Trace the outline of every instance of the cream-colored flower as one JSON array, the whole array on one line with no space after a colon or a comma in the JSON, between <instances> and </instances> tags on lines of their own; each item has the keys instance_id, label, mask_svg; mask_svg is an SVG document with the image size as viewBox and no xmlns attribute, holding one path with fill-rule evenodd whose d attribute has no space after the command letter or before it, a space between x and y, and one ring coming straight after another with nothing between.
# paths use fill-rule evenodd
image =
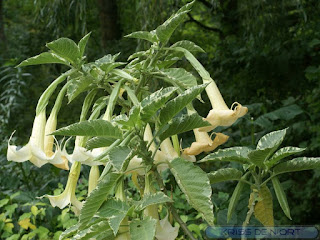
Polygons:
<instances>
[{"instance_id":1,"label":"cream-colored flower","mask_svg":"<svg viewBox=\"0 0 320 240\"><path fill-rule=\"evenodd\" d=\"M168 220L168 214L165 218L157 222L156 231L155 236L157 240L174 240L177 238L179 230L179 226L175 227L172 226Z\"/></svg>"},{"instance_id":2,"label":"cream-colored flower","mask_svg":"<svg viewBox=\"0 0 320 240\"><path fill-rule=\"evenodd\" d=\"M139 175L143 175L145 174L145 170L143 168L142 159L136 156L134 156L130 161L127 168L127 172L130 173L135 173Z\"/></svg>"},{"instance_id":3,"label":"cream-colored flower","mask_svg":"<svg viewBox=\"0 0 320 240\"><path fill-rule=\"evenodd\" d=\"M73 209L76 214L80 213L83 203L79 201L76 197L75 192L80 173L81 168L81 164L78 162L76 162L72 164L69 174L66 186L64 192L59 195L54 196L52 195L46 195L43 197L48 197L50 202L53 207L57 206L61 209L65 208L65 207L71 203L72 204L74 208Z\"/></svg>"},{"instance_id":4,"label":"cream-colored flower","mask_svg":"<svg viewBox=\"0 0 320 240\"><path fill-rule=\"evenodd\" d=\"M99 167L97 166L92 166L90 170L89 176L88 187L88 194L90 194L96 187L98 183L98 178L99 180L100 174Z\"/></svg>"},{"instance_id":5,"label":"cream-colored flower","mask_svg":"<svg viewBox=\"0 0 320 240\"><path fill-rule=\"evenodd\" d=\"M229 136L226 135L221 133L215 133L216 136L213 141L210 136L205 132L200 132L199 129L195 129L193 130L195 135L196 141L191 144L191 147L185 149L183 153L187 155L197 155L203 152L208 152L212 151L218 147L219 146L223 144L228 140Z\"/></svg>"},{"instance_id":6,"label":"cream-colored flower","mask_svg":"<svg viewBox=\"0 0 320 240\"><path fill-rule=\"evenodd\" d=\"M168 161L170 161L169 162L178 157L178 153L175 150L170 139L168 138L167 137L160 145L160 147L161 151L158 151L155 156L154 161L155 164L159 164L157 167L158 172L162 173L161 172L169 168L168 164L164 162Z\"/></svg>"},{"instance_id":7,"label":"cream-colored flower","mask_svg":"<svg viewBox=\"0 0 320 240\"><path fill-rule=\"evenodd\" d=\"M206 87L206 91L210 101L212 105L212 109L209 113L205 120L209 122L212 126L200 128L200 131L204 131L206 132L210 131L219 126L230 126L239 118L244 116L248 111L247 107L244 107L240 104L236 102L232 104L231 109L229 109L224 100L215 82L211 79L203 79L204 83L209 82L211 83Z\"/></svg>"}]
</instances>

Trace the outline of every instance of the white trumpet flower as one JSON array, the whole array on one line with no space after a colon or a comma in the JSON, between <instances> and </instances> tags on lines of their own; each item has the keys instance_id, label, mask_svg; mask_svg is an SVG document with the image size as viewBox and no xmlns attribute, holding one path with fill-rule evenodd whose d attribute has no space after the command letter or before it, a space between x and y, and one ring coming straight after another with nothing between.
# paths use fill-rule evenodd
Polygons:
<instances>
[{"instance_id":1,"label":"white trumpet flower","mask_svg":"<svg viewBox=\"0 0 320 240\"><path fill-rule=\"evenodd\" d=\"M168 214L165 218L157 222L156 231L155 236L157 240L174 240L177 238L179 230L179 226L175 227L172 226L168 220Z\"/></svg>"},{"instance_id":2,"label":"white trumpet flower","mask_svg":"<svg viewBox=\"0 0 320 240\"><path fill-rule=\"evenodd\" d=\"M166 163L161 163L168 160L169 162L178 157L178 153L175 150L170 139L168 138L167 137L160 145L160 147L161 151L158 151L155 156L155 160L154 163L156 164L160 163L159 164L157 167L158 172L160 173L165 170L169 168L168 164Z\"/></svg>"},{"instance_id":3,"label":"white trumpet flower","mask_svg":"<svg viewBox=\"0 0 320 240\"><path fill-rule=\"evenodd\" d=\"M221 133L215 133L216 136L213 141L210 136L205 132L200 132L199 129L194 129L195 139L196 137L196 142L193 142L190 147L185 149L183 153L187 155L197 155L203 152L208 152L212 151L218 147L219 146L223 144L228 140L229 136L226 135Z\"/></svg>"},{"instance_id":4,"label":"white trumpet flower","mask_svg":"<svg viewBox=\"0 0 320 240\"><path fill-rule=\"evenodd\" d=\"M43 197L48 197L50 202L53 207L57 206L61 209L65 208L67 205L72 204L74 208L73 209L76 214L79 214L82 207L83 203L79 201L76 197L75 192L77 184L78 179L80 174L81 166L80 162L76 162L72 164L69 174L66 186L64 192L59 195L53 196L55 195L46 195Z\"/></svg>"},{"instance_id":5,"label":"white trumpet flower","mask_svg":"<svg viewBox=\"0 0 320 240\"><path fill-rule=\"evenodd\" d=\"M203 79L203 83L210 82L210 84L206 87L206 91L212 106L212 110L210 110L208 116L204 119L209 122L212 126L200 128L200 131L204 131L207 132L212 130L219 126L230 126L239 118L244 116L248 112L248 108L244 107L240 104L236 102L232 104L231 109L229 109L224 100L215 82L210 78L208 79Z\"/></svg>"}]
</instances>

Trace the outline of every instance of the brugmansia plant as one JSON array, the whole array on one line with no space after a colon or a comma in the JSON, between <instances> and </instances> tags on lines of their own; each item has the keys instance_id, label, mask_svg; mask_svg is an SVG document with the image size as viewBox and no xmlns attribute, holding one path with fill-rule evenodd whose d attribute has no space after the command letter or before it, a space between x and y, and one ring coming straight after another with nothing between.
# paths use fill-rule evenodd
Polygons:
<instances>
[{"instance_id":1,"label":"brugmansia plant","mask_svg":"<svg viewBox=\"0 0 320 240\"><path fill-rule=\"evenodd\" d=\"M49 51L23 61L19 66L56 63L66 65L70 69L54 80L42 94L38 102L32 133L28 144L20 149L8 143L8 160L20 162L29 161L39 167L48 163L70 172L64 192L58 196L45 195L53 206L64 208L71 205L74 212L79 215L79 223L61 234L60 239L97 239L168 240L178 238L179 231L191 239L195 238L179 215L174 206L171 194L167 190L162 172L170 171L190 205L201 214L209 226L214 224L211 183L234 179L240 180L230 203L228 216L230 218L244 183L252 184L249 218L254 210L258 219L267 224L273 224L272 220L259 218L259 213L265 206L270 216L270 193L265 184L271 179L275 187L278 199L287 216L290 216L284 193L275 175L285 172L309 169L319 166L319 159L298 159L282 163L278 162L284 157L301 150L294 148L285 148L272 155L283 139L285 130L268 135L261 139L256 150L245 148L233 148L212 153L201 161L232 160L243 164L244 173L235 169L221 169L216 172L207 174L196 163L196 154L211 152L228 140L228 136L221 133L215 133L214 138L207 133L219 126L229 126L247 113L248 109L237 102L228 108L219 90L209 74L193 54L204 51L192 42L184 40L168 45L170 36L184 19L194 2L191 2L180 9L161 25L151 32L141 31L130 34L126 37L141 39L150 42L149 50L134 53L128 58L128 62L117 62L118 54L105 56L93 62L87 63L84 53L90 34L81 39L78 44L68 38L62 38L47 44ZM69 103L75 100L81 94L86 94L83 104L79 122L56 130L58 116L64 96L67 96ZM75 194L82 164L90 166L88 197L81 203ZM212 109L206 118L202 118L193 107L192 101L205 90L212 105ZM179 134L193 130L196 140L187 149L181 149ZM172 66L185 57L202 79L202 84L198 84L196 77L185 69ZM47 120L46 112L48 103L56 89L61 89ZM254 183L250 183L249 174L254 178ZM58 140L57 136L71 137ZM134 194L139 195L138 199L132 198ZM269 173L269 178L262 182Z\"/></svg>"}]
</instances>

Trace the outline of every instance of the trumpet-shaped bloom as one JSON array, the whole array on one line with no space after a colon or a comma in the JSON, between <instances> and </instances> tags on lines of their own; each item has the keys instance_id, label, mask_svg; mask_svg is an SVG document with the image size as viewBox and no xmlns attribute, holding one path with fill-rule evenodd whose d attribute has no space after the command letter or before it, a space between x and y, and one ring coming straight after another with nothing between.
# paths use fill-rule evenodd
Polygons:
<instances>
[{"instance_id":1,"label":"trumpet-shaped bloom","mask_svg":"<svg viewBox=\"0 0 320 240\"><path fill-rule=\"evenodd\" d=\"M154 163L156 164L160 163L159 164L157 167L158 172L161 172L165 170L169 167L167 163L161 163L165 161L169 161L169 162L178 157L178 154L175 150L169 138L166 138L160 145L161 151L158 151L155 156L155 160Z\"/></svg>"},{"instance_id":2,"label":"trumpet-shaped bloom","mask_svg":"<svg viewBox=\"0 0 320 240\"><path fill-rule=\"evenodd\" d=\"M155 236L157 240L173 240L177 238L179 230L179 226L175 227L172 226L168 220L168 214L165 218L157 222L156 232Z\"/></svg>"},{"instance_id":3,"label":"trumpet-shaped bloom","mask_svg":"<svg viewBox=\"0 0 320 240\"><path fill-rule=\"evenodd\" d=\"M88 194L90 194L96 187L98 183L98 178L99 180L100 174L99 167L97 166L92 166L90 170L89 176L88 187Z\"/></svg>"},{"instance_id":4,"label":"trumpet-shaped bloom","mask_svg":"<svg viewBox=\"0 0 320 240\"><path fill-rule=\"evenodd\" d=\"M75 192L78 179L80 174L81 164L77 162L76 162L74 163L73 163L71 168L69 174L66 186L64 192L59 195L54 196L52 195L45 195L45 197L48 197L50 202L53 207L57 206L61 209L65 208L65 207L71 203L72 204L74 208L73 209L76 214L80 213L83 204L76 198Z\"/></svg>"},{"instance_id":5,"label":"trumpet-shaped bloom","mask_svg":"<svg viewBox=\"0 0 320 240\"><path fill-rule=\"evenodd\" d=\"M219 146L223 144L228 140L229 136L226 135L221 133L216 133L215 132L216 136L213 141L210 136L205 132L200 132L199 129L194 129L195 139L196 137L196 142L193 142L190 147L184 150L184 154L189 155L197 155L203 152L208 152L212 151L218 147Z\"/></svg>"},{"instance_id":6,"label":"trumpet-shaped bloom","mask_svg":"<svg viewBox=\"0 0 320 240\"><path fill-rule=\"evenodd\" d=\"M7 159L10 161L23 162L28 160L38 167L40 167L47 163L56 164L62 164L64 161L61 154L61 151L57 151L48 155L45 152L45 137L46 115L45 110L41 111L35 118L34 122L31 136L28 144L21 148L22 149L17 149L16 145L10 145L11 136L8 142Z\"/></svg>"},{"instance_id":7,"label":"trumpet-shaped bloom","mask_svg":"<svg viewBox=\"0 0 320 240\"><path fill-rule=\"evenodd\" d=\"M145 170L141 167L143 167L142 160L142 159L136 156L134 156L130 161L128 166L127 169L128 173L137 173L139 175L143 175L145 174Z\"/></svg>"},{"instance_id":8,"label":"trumpet-shaped bloom","mask_svg":"<svg viewBox=\"0 0 320 240\"><path fill-rule=\"evenodd\" d=\"M216 84L212 79L206 80L204 78L204 82L210 82L210 84L206 87L206 91L210 101L212 105L212 109L209 113L205 120L209 122L212 126L200 128L200 131L204 131L206 132L210 131L219 126L230 126L239 118L244 116L248 111L247 107L244 107L240 104L236 102L232 105L230 110L224 100Z\"/></svg>"}]
</instances>

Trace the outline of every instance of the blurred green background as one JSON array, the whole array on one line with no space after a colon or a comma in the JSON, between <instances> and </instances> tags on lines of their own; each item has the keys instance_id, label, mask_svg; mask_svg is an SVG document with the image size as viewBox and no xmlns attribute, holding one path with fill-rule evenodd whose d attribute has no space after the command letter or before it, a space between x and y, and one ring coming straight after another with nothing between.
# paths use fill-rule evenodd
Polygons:
<instances>
[{"instance_id":1,"label":"blurred green background","mask_svg":"<svg viewBox=\"0 0 320 240\"><path fill-rule=\"evenodd\" d=\"M126 34L140 30L152 30L168 18L170 14L189 1L181 0L0 0L0 179L0 239L57 239L61 231L73 225L77 220L69 209L63 211L51 207L45 199L40 200L35 198L44 194L60 193L63 189L68 173L49 165L39 169L29 163L13 163L6 160L7 141L13 131L17 130L12 140L18 145L26 144L29 138L38 98L52 80L64 70L63 66L49 65L15 68L18 63L45 50L45 44L60 37L68 37L78 42L87 32L92 32L87 51L88 60L92 61L109 53L113 54L121 52L120 60L126 61L127 57L135 51L143 50L147 46L145 42L123 38ZM193 41L207 52L197 56L216 81L228 105L237 101L249 108L249 113L232 127L216 129L229 135L230 139L225 146L253 146L262 135L273 130L289 127L289 133L283 145L307 147L306 156L320 156L320 0L197 0L189 16L173 35L171 42L184 39ZM276 224L292 224L307 225L320 224L320 186L319 182L320 170L288 174L282 179L291 209L292 222L284 216L278 203L274 200ZM213 200L216 210L217 224L226 224L226 208L235 183L213 184ZM66 106L59 117L59 127L78 121L81 106L80 97L78 101ZM180 213L196 234L203 235L199 218L193 210L182 204L177 206ZM239 224L243 221L247 208L247 199L243 198L240 203L231 224ZM85 168L81 176L78 198L86 196L88 169ZM205 117L210 109L209 100L203 95L204 103L197 102L195 106L201 115ZM228 166L224 163L212 166L202 165L203 169L209 171ZM191 134L187 134L183 136L185 144L191 141ZM179 63L191 72L191 67L185 62ZM174 192L177 199L182 192Z\"/></svg>"}]
</instances>

